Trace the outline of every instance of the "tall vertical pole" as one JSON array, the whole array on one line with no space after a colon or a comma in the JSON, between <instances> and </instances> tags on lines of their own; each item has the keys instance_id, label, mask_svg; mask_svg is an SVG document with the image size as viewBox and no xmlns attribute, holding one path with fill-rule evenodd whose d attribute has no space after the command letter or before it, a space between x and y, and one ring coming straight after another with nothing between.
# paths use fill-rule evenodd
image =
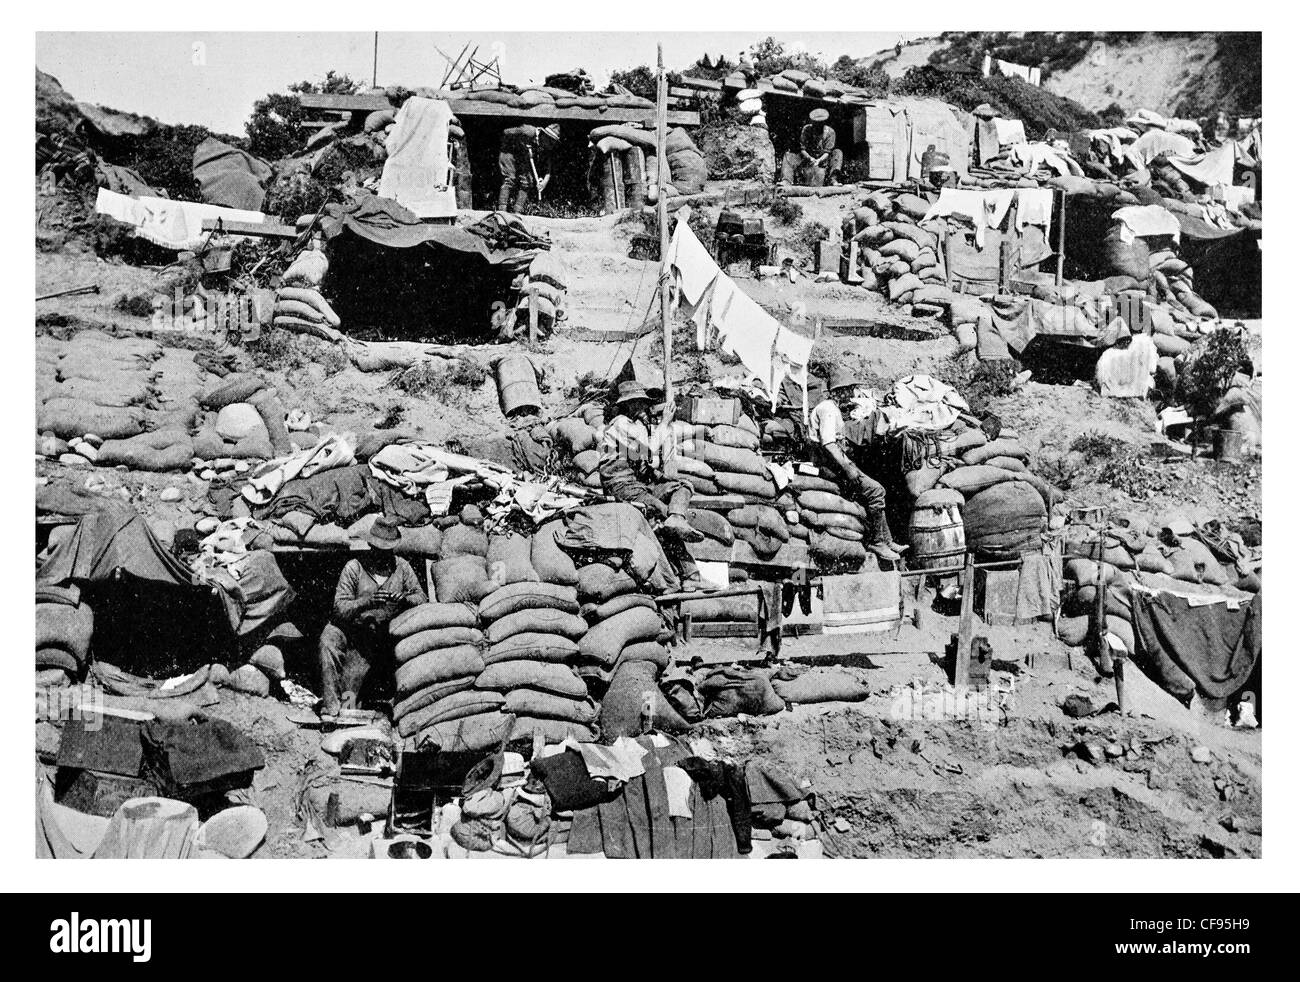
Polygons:
<instances>
[{"instance_id":1,"label":"tall vertical pole","mask_svg":"<svg viewBox=\"0 0 1300 982\"><path fill-rule=\"evenodd\" d=\"M372 73L372 87L377 87L377 54L378 48L379 32L374 32L373 50Z\"/></svg>"},{"instance_id":2,"label":"tall vertical pole","mask_svg":"<svg viewBox=\"0 0 1300 982\"><path fill-rule=\"evenodd\" d=\"M664 69L662 46L661 42L658 46L658 70L656 134L657 172L657 192L656 201L659 230L661 267L659 280L663 336L665 408L665 421L671 416L673 409L673 397L671 375L672 353L672 323L670 315L669 285L667 260L669 247L668 216L665 186L668 180L666 150L667 122L667 81Z\"/></svg>"},{"instance_id":3,"label":"tall vertical pole","mask_svg":"<svg viewBox=\"0 0 1300 982\"><path fill-rule=\"evenodd\" d=\"M1066 192L1061 190L1061 203L1058 227L1057 257L1055 279L1055 286L1060 287L1063 282L1063 271L1065 256L1065 241L1066 207L1067 197Z\"/></svg>"}]
</instances>

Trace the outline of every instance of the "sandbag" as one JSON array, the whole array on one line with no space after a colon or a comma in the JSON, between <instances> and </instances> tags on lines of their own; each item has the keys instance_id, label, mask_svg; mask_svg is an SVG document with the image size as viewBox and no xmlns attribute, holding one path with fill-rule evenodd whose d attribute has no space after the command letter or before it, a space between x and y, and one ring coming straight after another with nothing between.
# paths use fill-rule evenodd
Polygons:
<instances>
[{"instance_id":1,"label":"sandbag","mask_svg":"<svg viewBox=\"0 0 1300 982\"><path fill-rule=\"evenodd\" d=\"M281 456L292 453L293 447L285 422L286 412L284 406L272 389L263 389L250 398L249 404L255 408L261 419L275 454Z\"/></svg>"},{"instance_id":2,"label":"sandbag","mask_svg":"<svg viewBox=\"0 0 1300 982\"><path fill-rule=\"evenodd\" d=\"M902 301L913 291L923 286L923 282L914 274L909 271L890 280L888 287L888 294L891 301Z\"/></svg>"},{"instance_id":3,"label":"sandbag","mask_svg":"<svg viewBox=\"0 0 1300 982\"><path fill-rule=\"evenodd\" d=\"M596 605L590 604L584 605L579 613L590 623L598 623L630 609L638 607L646 608L653 611L657 611L658 607L653 598L644 594L624 594Z\"/></svg>"},{"instance_id":4,"label":"sandbag","mask_svg":"<svg viewBox=\"0 0 1300 982\"><path fill-rule=\"evenodd\" d=\"M126 408L108 408L73 399L51 399L38 409L36 429L41 432L50 431L60 438L67 439L93 433L107 440L132 437L144 432L146 424L145 411L136 407Z\"/></svg>"},{"instance_id":5,"label":"sandbag","mask_svg":"<svg viewBox=\"0 0 1300 982\"><path fill-rule=\"evenodd\" d=\"M505 713L540 719L553 719L587 725L595 723L598 715L596 705L589 697L571 698L529 688L512 689L506 694L504 708Z\"/></svg>"},{"instance_id":6,"label":"sandbag","mask_svg":"<svg viewBox=\"0 0 1300 982\"><path fill-rule=\"evenodd\" d=\"M782 542L788 541L789 536L786 522L781 512L771 507L752 505L747 505L728 513L727 518L733 527L759 529Z\"/></svg>"},{"instance_id":7,"label":"sandbag","mask_svg":"<svg viewBox=\"0 0 1300 982\"><path fill-rule=\"evenodd\" d=\"M199 405L206 409L216 411L236 402L245 402L266 384L259 375L252 373L233 373L226 376L202 393L199 398Z\"/></svg>"},{"instance_id":8,"label":"sandbag","mask_svg":"<svg viewBox=\"0 0 1300 982\"><path fill-rule=\"evenodd\" d=\"M917 259L920 252L920 247L910 239L898 238L881 246L879 251L882 256L893 256L910 264Z\"/></svg>"},{"instance_id":9,"label":"sandbag","mask_svg":"<svg viewBox=\"0 0 1300 982\"><path fill-rule=\"evenodd\" d=\"M681 615L689 615L694 622L756 622L758 613L756 597L750 596L722 597L714 598L705 596L699 599L683 600L679 608Z\"/></svg>"},{"instance_id":10,"label":"sandbag","mask_svg":"<svg viewBox=\"0 0 1300 982\"><path fill-rule=\"evenodd\" d=\"M35 644L37 648L51 647L60 649L73 656L79 665L85 662L93 636L94 616L90 607L84 604L76 606L53 603L36 603L35 608Z\"/></svg>"},{"instance_id":11,"label":"sandbag","mask_svg":"<svg viewBox=\"0 0 1300 982\"><path fill-rule=\"evenodd\" d=\"M858 568L866 561L867 552L860 542L852 542L827 533L812 531L809 537L809 553L816 562L830 566L845 566L851 568Z\"/></svg>"},{"instance_id":12,"label":"sandbag","mask_svg":"<svg viewBox=\"0 0 1300 982\"><path fill-rule=\"evenodd\" d=\"M475 688L507 692L520 688L529 688L575 699L584 699L587 694L585 683L566 665L524 660L497 661L485 667L475 682Z\"/></svg>"},{"instance_id":13,"label":"sandbag","mask_svg":"<svg viewBox=\"0 0 1300 982\"><path fill-rule=\"evenodd\" d=\"M694 456L708 464L715 472L715 476L725 472L736 474L747 474L768 479L769 473L763 457L752 450L720 446L708 441L696 441Z\"/></svg>"},{"instance_id":14,"label":"sandbag","mask_svg":"<svg viewBox=\"0 0 1300 982\"><path fill-rule=\"evenodd\" d=\"M770 475L761 477L750 474L733 473L719 470L715 475L715 481L718 487L724 491L736 494L747 495L767 499L774 499L776 495L776 487Z\"/></svg>"},{"instance_id":15,"label":"sandbag","mask_svg":"<svg viewBox=\"0 0 1300 982\"><path fill-rule=\"evenodd\" d=\"M483 623L490 624L506 616L528 609L552 609L574 614L578 613L577 592L575 587L536 582L519 581L503 585L484 598L479 606L479 613Z\"/></svg>"},{"instance_id":16,"label":"sandbag","mask_svg":"<svg viewBox=\"0 0 1300 982\"><path fill-rule=\"evenodd\" d=\"M477 622L477 611L473 605L465 603L440 603L434 602L419 605L408 609L395 616L389 624L389 634L396 639L403 639L425 631L451 627L474 627Z\"/></svg>"},{"instance_id":17,"label":"sandbag","mask_svg":"<svg viewBox=\"0 0 1300 982\"><path fill-rule=\"evenodd\" d=\"M681 454L674 458L673 462L676 467L679 477L697 477L713 483L715 475L714 469L708 464L696 457L686 454Z\"/></svg>"},{"instance_id":18,"label":"sandbag","mask_svg":"<svg viewBox=\"0 0 1300 982\"><path fill-rule=\"evenodd\" d=\"M844 498L836 494L818 491L803 491L796 497L800 508L813 512L836 512L861 518L865 518L865 509L859 504Z\"/></svg>"},{"instance_id":19,"label":"sandbag","mask_svg":"<svg viewBox=\"0 0 1300 982\"><path fill-rule=\"evenodd\" d=\"M462 719L480 714L492 712L503 707L506 699L501 693L470 688L465 688L411 712L398 721L398 734L403 737L409 737L430 725Z\"/></svg>"},{"instance_id":20,"label":"sandbag","mask_svg":"<svg viewBox=\"0 0 1300 982\"><path fill-rule=\"evenodd\" d=\"M871 693L868 685L849 672L842 669L824 668L813 668L791 680L773 680L772 685L777 696L785 702L796 705L829 702L858 702L867 699Z\"/></svg>"},{"instance_id":21,"label":"sandbag","mask_svg":"<svg viewBox=\"0 0 1300 982\"><path fill-rule=\"evenodd\" d=\"M527 582L536 583L540 578L531 563L531 537L514 533L504 535L493 535L488 540L486 559L489 578L499 584L511 584Z\"/></svg>"},{"instance_id":22,"label":"sandbag","mask_svg":"<svg viewBox=\"0 0 1300 982\"><path fill-rule=\"evenodd\" d=\"M797 495L805 491L815 491L838 495L839 487L835 482L822 477L801 474L797 473L786 487L791 494Z\"/></svg>"},{"instance_id":23,"label":"sandbag","mask_svg":"<svg viewBox=\"0 0 1300 982\"><path fill-rule=\"evenodd\" d=\"M394 646L394 659L398 665L404 664L414 658L434 650L467 645L478 647L484 643L484 635L477 628L461 626L450 626L425 630L403 638Z\"/></svg>"},{"instance_id":24,"label":"sandbag","mask_svg":"<svg viewBox=\"0 0 1300 982\"><path fill-rule=\"evenodd\" d=\"M987 465L961 466L939 478L939 485L957 490L968 497L993 486L1014 479L1015 475L1003 469Z\"/></svg>"},{"instance_id":25,"label":"sandbag","mask_svg":"<svg viewBox=\"0 0 1300 982\"><path fill-rule=\"evenodd\" d=\"M563 532L563 521L558 519L539 526L532 537L531 542L530 563L541 582L564 586L576 587L578 580L577 568L571 557L557 543L556 536Z\"/></svg>"},{"instance_id":26,"label":"sandbag","mask_svg":"<svg viewBox=\"0 0 1300 982\"><path fill-rule=\"evenodd\" d=\"M395 676L398 695L406 696L432 684L469 675L477 675L483 671L484 665L478 648L471 645L462 645L454 647L434 649L417 656L398 667Z\"/></svg>"},{"instance_id":27,"label":"sandbag","mask_svg":"<svg viewBox=\"0 0 1300 982\"><path fill-rule=\"evenodd\" d=\"M465 555L441 560L433 565L431 572L434 581L435 595L438 603L477 603L493 591L498 586L488 579L485 560L481 556Z\"/></svg>"},{"instance_id":28,"label":"sandbag","mask_svg":"<svg viewBox=\"0 0 1300 982\"><path fill-rule=\"evenodd\" d=\"M607 666L613 665L621 651L629 644L656 639L662 626L662 620L657 611L638 606L629 609L591 627L579 641L579 656L582 661Z\"/></svg>"},{"instance_id":29,"label":"sandbag","mask_svg":"<svg viewBox=\"0 0 1300 982\"><path fill-rule=\"evenodd\" d=\"M600 455L595 449L589 449L576 454L573 459L573 467L585 475L589 475L598 471L600 463Z\"/></svg>"},{"instance_id":30,"label":"sandbag","mask_svg":"<svg viewBox=\"0 0 1300 982\"><path fill-rule=\"evenodd\" d=\"M441 530L432 525L415 527L403 527L399 528L400 538L395 550L399 554L434 558L440 555L442 536Z\"/></svg>"},{"instance_id":31,"label":"sandbag","mask_svg":"<svg viewBox=\"0 0 1300 982\"><path fill-rule=\"evenodd\" d=\"M1047 510L1037 488L1002 470L1013 479L985 489L969 497L962 512L967 547L978 552L1019 555L1042 547L1042 535L1047 525Z\"/></svg>"},{"instance_id":32,"label":"sandbag","mask_svg":"<svg viewBox=\"0 0 1300 982\"><path fill-rule=\"evenodd\" d=\"M1229 581L1221 565L1210 550L1200 541L1183 535L1179 547L1171 552L1168 558L1174 578L1188 582L1209 584L1219 586L1226 585Z\"/></svg>"},{"instance_id":33,"label":"sandbag","mask_svg":"<svg viewBox=\"0 0 1300 982\"><path fill-rule=\"evenodd\" d=\"M472 687L475 675L459 677L427 686L414 692L396 703L393 710L393 719L399 721L406 716L449 695Z\"/></svg>"},{"instance_id":34,"label":"sandbag","mask_svg":"<svg viewBox=\"0 0 1300 982\"><path fill-rule=\"evenodd\" d=\"M689 730L689 725L668 702L656 684L659 669L651 663L642 661L623 662L613 674L608 688L601 702L600 715L600 729L602 742L612 743L620 737L636 737L650 729L665 733L681 733ZM651 720L645 719L645 705L647 694L652 694L654 701Z\"/></svg>"},{"instance_id":35,"label":"sandbag","mask_svg":"<svg viewBox=\"0 0 1300 982\"><path fill-rule=\"evenodd\" d=\"M895 209L919 221L928 213L930 206L926 200L918 195L909 193L902 193L894 197L894 205Z\"/></svg>"},{"instance_id":36,"label":"sandbag","mask_svg":"<svg viewBox=\"0 0 1300 982\"><path fill-rule=\"evenodd\" d=\"M922 467L907 473L904 477L904 483L910 496L914 498L918 498L935 487L943 472L937 467Z\"/></svg>"},{"instance_id":37,"label":"sandbag","mask_svg":"<svg viewBox=\"0 0 1300 982\"><path fill-rule=\"evenodd\" d=\"M118 373L103 381L73 378L50 389L47 398L73 399L102 407L113 408L152 404L157 394L145 376L128 373Z\"/></svg>"},{"instance_id":38,"label":"sandbag","mask_svg":"<svg viewBox=\"0 0 1300 982\"><path fill-rule=\"evenodd\" d=\"M256 408L246 402L235 402L224 407L218 412L214 427L217 433L225 440L236 441L256 432L260 432L263 436L267 436L267 430Z\"/></svg>"},{"instance_id":39,"label":"sandbag","mask_svg":"<svg viewBox=\"0 0 1300 982\"><path fill-rule=\"evenodd\" d=\"M688 509L686 517L691 526L709 538L728 546L734 544L734 531L729 521L722 515L708 510L692 508Z\"/></svg>"},{"instance_id":40,"label":"sandbag","mask_svg":"<svg viewBox=\"0 0 1300 982\"><path fill-rule=\"evenodd\" d=\"M656 641L645 641L631 644L624 648L619 657L620 662L641 661L653 664L661 671L667 668L671 660L671 654L664 645Z\"/></svg>"},{"instance_id":41,"label":"sandbag","mask_svg":"<svg viewBox=\"0 0 1300 982\"><path fill-rule=\"evenodd\" d=\"M510 718L500 711L494 710L454 720L430 724L421 728L414 738L416 748L426 750L437 749L447 753L476 752L498 747L516 727L511 727Z\"/></svg>"},{"instance_id":42,"label":"sandbag","mask_svg":"<svg viewBox=\"0 0 1300 982\"><path fill-rule=\"evenodd\" d=\"M132 470L155 472L176 472L189 470L195 453L193 443L186 437L161 448L144 439L148 434L125 440L106 440L98 450L96 462L103 467L125 466Z\"/></svg>"},{"instance_id":43,"label":"sandbag","mask_svg":"<svg viewBox=\"0 0 1300 982\"><path fill-rule=\"evenodd\" d=\"M486 648L483 653L483 661L488 665L503 661L527 660L543 662L568 663L575 659L578 653L577 643L571 639L555 634L523 632L511 636Z\"/></svg>"},{"instance_id":44,"label":"sandbag","mask_svg":"<svg viewBox=\"0 0 1300 982\"><path fill-rule=\"evenodd\" d=\"M1144 240L1135 236L1131 241L1125 242L1121 236L1118 224L1106 234L1102 243L1102 254L1107 268L1112 275L1128 276L1140 283L1144 283L1151 277L1150 258L1150 251Z\"/></svg>"},{"instance_id":45,"label":"sandbag","mask_svg":"<svg viewBox=\"0 0 1300 982\"><path fill-rule=\"evenodd\" d=\"M567 417L555 422L552 426L553 437L568 451L571 456L596 448L597 442L597 435L595 429L579 418L573 417Z\"/></svg>"},{"instance_id":46,"label":"sandbag","mask_svg":"<svg viewBox=\"0 0 1300 982\"><path fill-rule=\"evenodd\" d=\"M636 582L626 571L616 570L604 563L594 563L581 567L578 571L578 595L581 600L601 602L622 594L635 592L639 589Z\"/></svg>"},{"instance_id":47,"label":"sandbag","mask_svg":"<svg viewBox=\"0 0 1300 982\"><path fill-rule=\"evenodd\" d=\"M467 556L483 557L486 561L489 540L482 530L462 523L452 526L444 531L441 552L444 558Z\"/></svg>"},{"instance_id":48,"label":"sandbag","mask_svg":"<svg viewBox=\"0 0 1300 982\"><path fill-rule=\"evenodd\" d=\"M860 537L864 534L864 527L862 521L855 516L837 512L814 512L807 509L800 509L799 513L801 522L811 528L821 531L830 531L838 528L855 534Z\"/></svg>"},{"instance_id":49,"label":"sandbag","mask_svg":"<svg viewBox=\"0 0 1300 982\"><path fill-rule=\"evenodd\" d=\"M759 435L739 427L725 424L721 424L709 428L708 440L712 443L719 446L757 451L761 443Z\"/></svg>"},{"instance_id":50,"label":"sandbag","mask_svg":"<svg viewBox=\"0 0 1300 982\"><path fill-rule=\"evenodd\" d=\"M1028 461L1030 454L1014 439L1000 438L968 450L961 454L962 462L968 465L977 465L982 464L994 457L1008 457L1015 458L1021 461Z\"/></svg>"},{"instance_id":51,"label":"sandbag","mask_svg":"<svg viewBox=\"0 0 1300 982\"><path fill-rule=\"evenodd\" d=\"M587 624L576 612L547 608L530 608L505 615L489 624L485 632L488 643L494 644L519 633L556 634L576 640L582 637L587 631Z\"/></svg>"}]
</instances>

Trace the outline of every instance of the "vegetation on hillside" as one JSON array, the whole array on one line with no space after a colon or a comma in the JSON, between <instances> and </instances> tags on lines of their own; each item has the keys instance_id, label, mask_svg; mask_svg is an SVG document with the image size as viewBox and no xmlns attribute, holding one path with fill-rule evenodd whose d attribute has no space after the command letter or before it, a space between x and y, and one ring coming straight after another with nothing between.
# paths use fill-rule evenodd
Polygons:
<instances>
[{"instance_id":1,"label":"vegetation on hillside","mask_svg":"<svg viewBox=\"0 0 1300 982\"><path fill-rule=\"evenodd\" d=\"M362 86L347 75L330 70L320 82L303 81L289 85L287 92L271 93L256 102L245 127L249 152L268 160L277 160L302 150L307 142L300 123L307 118L298 95L306 93L351 94L358 92Z\"/></svg>"}]
</instances>

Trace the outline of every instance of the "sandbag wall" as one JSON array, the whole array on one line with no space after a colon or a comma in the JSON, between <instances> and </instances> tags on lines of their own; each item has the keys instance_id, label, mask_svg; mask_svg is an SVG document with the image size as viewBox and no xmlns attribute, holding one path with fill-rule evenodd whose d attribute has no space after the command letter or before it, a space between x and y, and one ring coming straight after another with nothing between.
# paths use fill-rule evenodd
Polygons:
<instances>
[{"instance_id":1,"label":"sandbag wall","mask_svg":"<svg viewBox=\"0 0 1300 982\"><path fill-rule=\"evenodd\" d=\"M1086 642L1095 606L1099 574L1106 587L1105 614L1107 632L1131 654L1135 651L1131 590L1137 581L1147 587L1245 597L1260 591L1260 578L1255 572L1243 572L1235 563L1221 562L1207 544L1193 534L1176 534L1166 523L1150 522L1138 515L1128 513L1117 515L1107 534L1099 523L1066 525L1062 532L1064 588L1062 615L1057 624L1058 637L1074 647ZM1100 546L1100 565L1096 559Z\"/></svg>"},{"instance_id":2,"label":"sandbag wall","mask_svg":"<svg viewBox=\"0 0 1300 982\"><path fill-rule=\"evenodd\" d=\"M536 307L539 333L543 338L554 332L557 322L565 317L565 300L567 293L567 276L559 262L548 252L540 252L531 262L520 283L520 295L515 308L512 320L512 330L505 333L514 337L527 337L531 321L530 303Z\"/></svg>"},{"instance_id":3,"label":"sandbag wall","mask_svg":"<svg viewBox=\"0 0 1300 982\"><path fill-rule=\"evenodd\" d=\"M660 163L653 132L625 124L612 124L594 128L588 135L596 156L603 209L607 213L623 208L638 208L646 202L656 202ZM669 170L665 184L665 193L670 196L694 194L701 192L709 175L706 160L685 129L679 127L669 130L665 144L666 164Z\"/></svg>"},{"instance_id":4,"label":"sandbag wall","mask_svg":"<svg viewBox=\"0 0 1300 982\"><path fill-rule=\"evenodd\" d=\"M863 287L883 293L892 301L900 304L924 302L928 295L926 286L943 287L945 280L942 251L938 237L917 224L929 210L930 202L916 194L878 191L868 196L845 223L843 230L846 239L856 240L859 247L858 258Z\"/></svg>"},{"instance_id":5,"label":"sandbag wall","mask_svg":"<svg viewBox=\"0 0 1300 982\"><path fill-rule=\"evenodd\" d=\"M80 679L86 667L94 629L94 618L92 609L80 600L79 591L74 588L70 590L55 589L38 592L35 610L35 666L38 671L54 669L60 670L73 679Z\"/></svg>"},{"instance_id":6,"label":"sandbag wall","mask_svg":"<svg viewBox=\"0 0 1300 982\"><path fill-rule=\"evenodd\" d=\"M1197 319L1213 320L1218 318L1217 310L1196 293L1193 284L1194 271L1190 265L1178 256L1176 244L1171 236L1134 236L1126 233L1122 222L1114 222L1102 242L1102 252L1111 275L1131 277L1135 285L1145 287L1147 296L1153 300L1162 302Z\"/></svg>"},{"instance_id":7,"label":"sandbag wall","mask_svg":"<svg viewBox=\"0 0 1300 982\"><path fill-rule=\"evenodd\" d=\"M486 535L477 507L465 506L458 522L443 529L438 561L432 565L431 602L396 617L390 627L395 643L397 701L394 714L400 735L419 745L434 745L451 750L482 750L503 740L509 714L515 716L514 740L539 734L552 743L571 736L583 742L596 739L597 710L586 684L574 669L588 624L579 614L577 569L555 540L558 522L543 523L533 535L510 533Z\"/></svg>"}]
</instances>

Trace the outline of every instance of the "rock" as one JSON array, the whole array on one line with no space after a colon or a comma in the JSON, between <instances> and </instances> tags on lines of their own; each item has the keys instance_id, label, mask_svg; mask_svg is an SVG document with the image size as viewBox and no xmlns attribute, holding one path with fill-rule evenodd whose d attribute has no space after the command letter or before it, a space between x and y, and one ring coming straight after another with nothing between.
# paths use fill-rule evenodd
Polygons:
<instances>
[{"instance_id":1,"label":"rock","mask_svg":"<svg viewBox=\"0 0 1300 982\"><path fill-rule=\"evenodd\" d=\"M235 462L234 469L237 473L247 473L250 469L249 462L242 460Z\"/></svg>"},{"instance_id":2,"label":"rock","mask_svg":"<svg viewBox=\"0 0 1300 982\"><path fill-rule=\"evenodd\" d=\"M211 468L205 468L200 473L200 478L206 481L210 481L216 477L216 471Z\"/></svg>"},{"instance_id":3,"label":"rock","mask_svg":"<svg viewBox=\"0 0 1300 982\"><path fill-rule=\"evenodd\" d=\"M88 433L83 435L82 440L97 448L101 447L104 439L93 433Z\"/></svg>"},{"instance_id":4,"label":"rock","mask_svg":"<svg viewBox=\"0 0 1300 982\"><path fill-rule=\"evenodd\" d=\"M83 442L76 447L76 453L93 463L97 461L98 453L97 449L92 445L87 442Z\"/></svg>"},{"instance_id":5,"label":"rock","mask_svg":"<svg viewBox=\"0 0 1300 982\"><path fill-rule=\"evenodd\" d=\"M1239 831L1239 823L1236 815L1229 813L1219 820L1219 824L1226 830L1230 832L1235 832Z\"/></svg>"},{"instance_id":6,"label":"rock","mask_svg":"<svg viewBox=\"0 0 1300 982\"><path fill-rule=\"evenodd\" d=\"M1125 749L1120 743L1113 743L1106 746L1104 752L1106 757L1111 758L1118 758L1124 755Z\"/></svg>"},{"instance_id":7,"label":"rock","mask_svg":"<svg viewBox=\"0 0 1300 982\"><path fill-rule=\"evenodd\" d=\"M58 461L63 464L76 467L90 467L90 461L86 458L78 454L70 453L64 453L59 456Z\"/></svg>"},{"instance_id":8,"label":"rock","mask_svg":"<svg viewBox=\"0 0 1300 982\"><path fill-rule=\"evenodd\" d=\"M252 695L266 697L270 691L270 681L264 673L252 664L245 664L230 674L228 685L232 689Z\"/></svg>"},{"instance_id":9,"label":"rock","mask_svg":"<svg viewBox=\"0 0 1300 982\"><path fill-rule=\"evenodd\" d=\"M209 535L219 527L220 522L215 516L205 516L197 521L194 527L196 532L202 535Z\"/></svg>"},{"instance_id":10,"label":"rock","mask_svg":"<svg viewBox=\"0 0 1300 982\"><path fill-rule=\"evenodd\" d=\"M209 666L209 680L212 684L220 686L225 686L229 684L231 673L225 665L218 663L214 663Z\"/></svg>"},{"instance_id":11,"label":"rock","mask_svg":"<svg viewBox=\"0 0 1300 982\"><path fill-rule=\"evenodd\" d=\"M836 832L843 834L848 833L851 829L850 825L844 818L837 818L834 823L834 828Z\"/></svg>"},{"instance_id":12,"label":"rock","mask_svg":"<svg viewBox=\"0 0 1300 982\"><path fill-rule=\"evenodd\" d=\"M1202 764L1209 764L1212 760L1212 756L1209 748L1203 745L1199 745L1190 751L1190 757L1194 762Z\"/></svg>"},{"instance_id":13,"label":"rock","mask_svg":"<svg viewBox=\"0 0 1300 982\"><path fill-rule=\"evenodd\" d=\"M174 487L167 487L162 490L159 496L159 500L165 502L174 502L182 500L183 496L181 489Z\"/></svg>"},{"instance_id":14,"label":"rock","mask_svg":"<svg viewBox=\"0 0 1300 982\"><path fill-rule=\"evenodd\" d=\"M283 654L279 648L273 645L268 644L260 647L251 655L249 661L263 672L270 679L278 680L286 677L286 673Z\"/></svg>"},{"instance_id":15,"label":"rock","mask_svg":"<svg viewBox=\"0 0 1300 982\"><path fill-rule=\"evenodd\" d=\"M1075 745L1074 749L1079 758L1094 764L1101 764L1105 758L1105 750L1101 744L1093 742L1082 741Z\"/></svg>"}]
</instances>

